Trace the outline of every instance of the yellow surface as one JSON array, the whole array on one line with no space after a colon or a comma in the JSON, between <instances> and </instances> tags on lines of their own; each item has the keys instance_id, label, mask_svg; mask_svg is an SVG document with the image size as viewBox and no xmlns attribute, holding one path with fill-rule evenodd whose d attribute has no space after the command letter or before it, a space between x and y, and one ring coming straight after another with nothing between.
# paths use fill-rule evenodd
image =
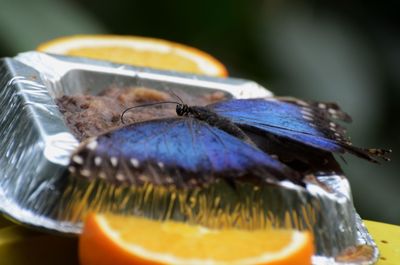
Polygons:
<instances>
[{"instance_id":1,"label":"yellow surface","mask_svg":"<svg viewBox=\"0 0 400 265\"><path fill-rule=\"evenodd\" d=\"M78 265L77 250L77 242L76 238L57 236L47 234L31 230L14 224L6 226L0 228L0 265L26 265L30 264L51 265ZM0 220L3 222L0 215Z\"/></svg>"},{"instance_id":2,"label":"yellow surface","mask_svg":"<svg viewBox=\"0 0 400 265\"><path fill-rule=\"evenodd\" d=\"M366 224L368 230L377 244L380 251L380 257L379 261L377 265L400 265L400 226L391 225L372 221L365 221L365 226Z\"/></svg>"}]
</instances>

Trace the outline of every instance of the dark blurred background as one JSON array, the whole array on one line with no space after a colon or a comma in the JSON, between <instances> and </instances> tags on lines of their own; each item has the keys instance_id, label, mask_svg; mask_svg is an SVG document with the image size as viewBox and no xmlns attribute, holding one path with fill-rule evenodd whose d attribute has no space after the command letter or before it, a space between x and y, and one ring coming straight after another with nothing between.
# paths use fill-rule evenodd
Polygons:
<instances>
[{"instance_id":1,"label":"dark blurred background","mask_svg":"<svg viewBox=\"0 0 400 265\"><path fill-rule=\"evenodd\" d=\"M20 52L32 50L40 43L62 35L92 33L103 33L137 35L162 38L194 46L210 53L222 61L227 66L231 76L255 80L278 95L289 95L309 99L337 102L353 116L354 121L348 130L355 144L360 146L389 148L393 149L392 162L376 165L346 155L347 163L343 167L350 181L357 210L363 218L396 224L400 224L400 186L399 169L400 131L398 114L400 110L400 49L399 6L388 1L381 2L331 1L254 1L211 0L195 1L149 1L117 0L104 2L92 0L0 0L0 56L13 56Z\"/></svg>"}]
</instances>

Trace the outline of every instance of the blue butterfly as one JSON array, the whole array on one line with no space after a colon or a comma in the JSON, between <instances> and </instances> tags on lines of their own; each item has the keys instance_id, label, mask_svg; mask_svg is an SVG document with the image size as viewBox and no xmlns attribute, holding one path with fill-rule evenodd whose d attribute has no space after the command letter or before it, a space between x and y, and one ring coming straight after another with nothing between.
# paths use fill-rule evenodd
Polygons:
<instances>
[{"instance_id":1,"label":"blue butterfly","mask_svg":"<svg viewBox=\"0 0 400 265\"><path fill-rule=\"evenodd\" d=\"M307 171L326 170L340 171L339 167L333 158L332 153L342 154L348 152L373 162L378 162L378 157L388 161L386 154L391 150L357 148L353 146L345 134L345 128L333 120L349 122L351 118L334 103L308 102L292 98L273 97L271 98L237 99L224 101L205 106L190 106L177 102L163 102L176 104L177 117L133 123L124 127L84 141L72 156L69 170L72 174L90 179L98 178L121 184L140 185L147 182L161 185L192 186L202 185L222 179L230 181L236 180L268 182L273 183L282 180L288 180L300 185L304 185L303 178Z\"/></svg>"}]
</instances>

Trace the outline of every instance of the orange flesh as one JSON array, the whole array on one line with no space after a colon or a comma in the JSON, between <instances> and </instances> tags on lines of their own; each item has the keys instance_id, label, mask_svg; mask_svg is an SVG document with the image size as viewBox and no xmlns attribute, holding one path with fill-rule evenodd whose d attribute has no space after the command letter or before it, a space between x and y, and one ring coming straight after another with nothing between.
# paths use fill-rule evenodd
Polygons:
<instances>
[{"instance_id":1,"label":"orange flesh","mask_svg":"<svg viewBox=\"0 0 400 265\"><path fill-rule=\"evenodd\" d=\"M162 223L139 218L131 218L116 216L106 216L109 230L103 228L102 219L90 214L83 233L80 239L79 251L82 265L98 264L175 264L165 262L156 257L159 254L166 254L177 258L182 261L186 259L207 260L212 260L221 262L216 264L228 264L249 258L255 259L264 254L273 254L286 247L291 241L293 231L287 230L256 230L252 232L232 229L222 230L210 230L189 225L183 223L169 222ZM287 256L265 262L261 260L250 264L270 264L281 265L290 264L305 265L311 264L311 258L313 251L312 239L310 233L305 233L304 243ZM132 246L139 246L148 252L155 253L154 257L149 257L133 250ZM118 241L109 233L117 233Z\"/></svg>"},{"instance_id":2,"label":"orange flesh","mask_svg":"<svg viewBox=\"0 0 400 265\"><path fill-rule=\"evenodd\" d=\"M116 63L121 63L135 65L139 65L145 67L154 67L156 64L158 69L170 70L172 64L174 70L178 71L196 73L201 74L202 72L194 62L184 57L179 57L175 54L167 53L158 53L151 51L138 51L128 48L119 47L117 50L115 47L97 47L95 48L85 48L75 49L68 51L67 55L88 57L89 58L110 60ZM128 53L130 57L126 57Z\"/></svg>"}]
</instances>

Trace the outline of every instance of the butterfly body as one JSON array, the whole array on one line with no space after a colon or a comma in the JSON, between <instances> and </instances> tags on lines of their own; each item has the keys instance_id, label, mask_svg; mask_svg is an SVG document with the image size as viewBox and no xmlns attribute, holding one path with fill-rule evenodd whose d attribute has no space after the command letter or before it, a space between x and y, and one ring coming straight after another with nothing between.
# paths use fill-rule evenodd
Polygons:
<instances>
[{"instance_id":1,"label":"butterfly body","mask_svg":"<svg viewBox=\"0 0 400 265\"><path fill-rule=\"evenodd\" d=\"M209 108L202 106L189 106L185 104L177 104L176 108L176 112L178 116L189 116L205 122L212 126L216 127L254 146L256 146L249 137L236 125L231 120L220 115L213 111Z\"/></svg>"}]
</instances>

